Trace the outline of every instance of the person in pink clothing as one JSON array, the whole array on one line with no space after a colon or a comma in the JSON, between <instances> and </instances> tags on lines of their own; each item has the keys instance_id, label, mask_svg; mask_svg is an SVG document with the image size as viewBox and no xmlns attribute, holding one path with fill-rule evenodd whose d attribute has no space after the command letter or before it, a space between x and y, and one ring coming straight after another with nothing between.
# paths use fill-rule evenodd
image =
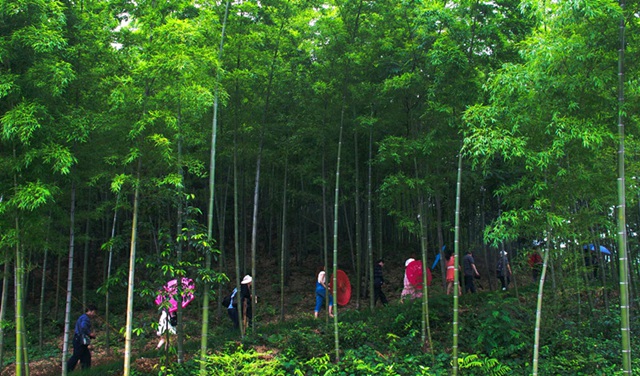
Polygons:
<instances>
[{"instance_id":1,"label":"person in pink clothing","mask_svg":"<svg viewBox=\"0 0 640 376\"><path fill-rule=\"evenodd\" d=\"M422 297L422 291L414 287L409 281L406 272L406 268L411 262L415 261L415 258L411 257L405 261L404 285L401 295L401 301L402 303L407 295L412 299L418 298Z\"/></svg>"},{"instance_id":2,"label":"person in pink clothing","mask_svg":"<svg viewBox=\"0 0 640 376\"><path fill-rule=\"evenodd\" d=\"M450 295L453 291L455 279L455 254L450 254L447 260L446 265L446 281L447 285L446 290L446 295ZM462 294L461 290L461 286L459 284L458 289L458 295Z\"/></svg>"}]
</instances>

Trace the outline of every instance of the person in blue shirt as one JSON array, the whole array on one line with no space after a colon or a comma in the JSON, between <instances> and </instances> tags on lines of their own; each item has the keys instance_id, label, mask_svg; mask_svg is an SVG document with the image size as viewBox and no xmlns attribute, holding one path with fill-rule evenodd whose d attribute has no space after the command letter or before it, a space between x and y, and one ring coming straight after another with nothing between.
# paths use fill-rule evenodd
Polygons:
<instances>
[{"instance_id":1,"label":"person in blue shirt","mask_svg":"<svg viewBox=\"0 0 640 376\"><path fill-rule=\"evenodd\" d=\"M67 362L67 371L73 371L79 360L83 369L89 369L91 366L91 353L89 349L88 339L96 338L91 329L91 320L96 314L97 309L95 305L90 304L85 308L85 313L78 318L75 325L73 341L73 354Z\"/></svg>"},{"instance_id":2,"label":"person in blue shirt","mask_svg":"<svg viewBox=\"0 0 640 376\"><path fill-rule=\"evenodd\" d=\"M228 306L227 307L228 316L229 316L233 323L234 328L237 329L239 328L239 321L237 307L237 297L236 299L237 292L237 288L234 288L234 289L231 294Z\"/></svg>"}]
</instances>

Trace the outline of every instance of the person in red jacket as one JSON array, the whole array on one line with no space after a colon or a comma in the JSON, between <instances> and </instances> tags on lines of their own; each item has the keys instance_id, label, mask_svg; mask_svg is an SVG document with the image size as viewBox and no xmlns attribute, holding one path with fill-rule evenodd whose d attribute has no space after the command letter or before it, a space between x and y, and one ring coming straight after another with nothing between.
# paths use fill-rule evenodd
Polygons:
<instances>
[{"instance_id":1,"label":"person in red jacket","mask_svg":"<svg viewBox=\"0 0 640 376\"><path fill-rule=\"evenodd\" d=\"M452 253L450 253L446 263L446 281L447 285L446 290L446 294L449 295L453 293L454 284L455 280L455 255ZM462 295L462 292L460 284L458 284L458 296Z\"/></svg>"},{"instance_id":2,"label":"person in red jacket","mask_svg":"<svg viewBox=\"0 0 640 376\"><path fill-rule=\"evenodd\" d=\"M534 282L538 280L539 275L542 268L543 261L541 256L538 251L539 250L534 250L530 255L528 261L528 263L532 270L532 278Z\"/></svg>"}]
</instances>

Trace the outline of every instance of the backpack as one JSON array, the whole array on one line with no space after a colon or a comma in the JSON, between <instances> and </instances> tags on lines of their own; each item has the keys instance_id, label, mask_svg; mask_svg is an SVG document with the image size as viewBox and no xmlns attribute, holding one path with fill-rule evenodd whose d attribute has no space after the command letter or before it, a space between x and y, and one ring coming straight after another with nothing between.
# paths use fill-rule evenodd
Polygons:
<instances>
[{"instance_id":1,"label":"backpack","mask_svg":"<svg viewBox=\"0 0 640 376\"><path fill-rule=\"evenodd\" d=\"M501 256L497 263L496 270L496 276L499 277L503 276L504 274L504 267L505 263L504 256Z\"/></svg>"},{"instance_id":2,"label":"backpack","mask_svg":"<svg viewBox=\"0 0 640 376\"><path fill-rule=\"evenodd\" d=\"M231 305L234 297L235 297L237 290L238 289L234 289L233 291L223 298L222 303L223 306L227 308L229 308ZM233 305L233 306L237 306L237 304L234 300Z\"/></svg>"}]
</instances>

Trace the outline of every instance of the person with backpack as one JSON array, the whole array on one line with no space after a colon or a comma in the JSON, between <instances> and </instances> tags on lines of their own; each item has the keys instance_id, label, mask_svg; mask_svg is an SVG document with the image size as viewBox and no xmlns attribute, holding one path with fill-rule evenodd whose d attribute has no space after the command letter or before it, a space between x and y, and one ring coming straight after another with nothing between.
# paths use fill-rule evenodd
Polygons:
<instances>
[{"instance_id":1,"label":"person with backpack","mask_svg":"<svg viewBox=\"0 0 640 376\"><path fill-rule=\"evenodd\" d=\"M232 322L235 329L239 328L239 323L237 307L237 298L236 300L237 292L237 288L234 288L231 294L224 298L223 304L227 309L228 315Z\"/></svg>"},{"instance_id":2,"label":"person with backpack","mask_svg":"<svg viewBox=\"0 0 640 376\"><path fill-rule=\"evenodd\" d=\"M511 270L506 251L501 251L500 256L497 263L496 270L496 274L498 278L501 282L502 287L502 291L506 291L509 284L510 284Z\"/></svg>"},{"instance_id":3,"label":"person with backpack","mask_svg":"<svg viewBox=\"0 0 640 376\"><path fill-rule=\"evenodd\" d=\"M246 274L241 282L240 299L242 311L243 325L244 329L246 330L248 324L250 324L252 319L252 304L251 289L252 277ZM227 308L228 314L233 323L235 328L239 328L239 319L237 303L238 292L236 287L234 289L229 297L224 299L223 303Z\"/></svg>"}]
</instances>

